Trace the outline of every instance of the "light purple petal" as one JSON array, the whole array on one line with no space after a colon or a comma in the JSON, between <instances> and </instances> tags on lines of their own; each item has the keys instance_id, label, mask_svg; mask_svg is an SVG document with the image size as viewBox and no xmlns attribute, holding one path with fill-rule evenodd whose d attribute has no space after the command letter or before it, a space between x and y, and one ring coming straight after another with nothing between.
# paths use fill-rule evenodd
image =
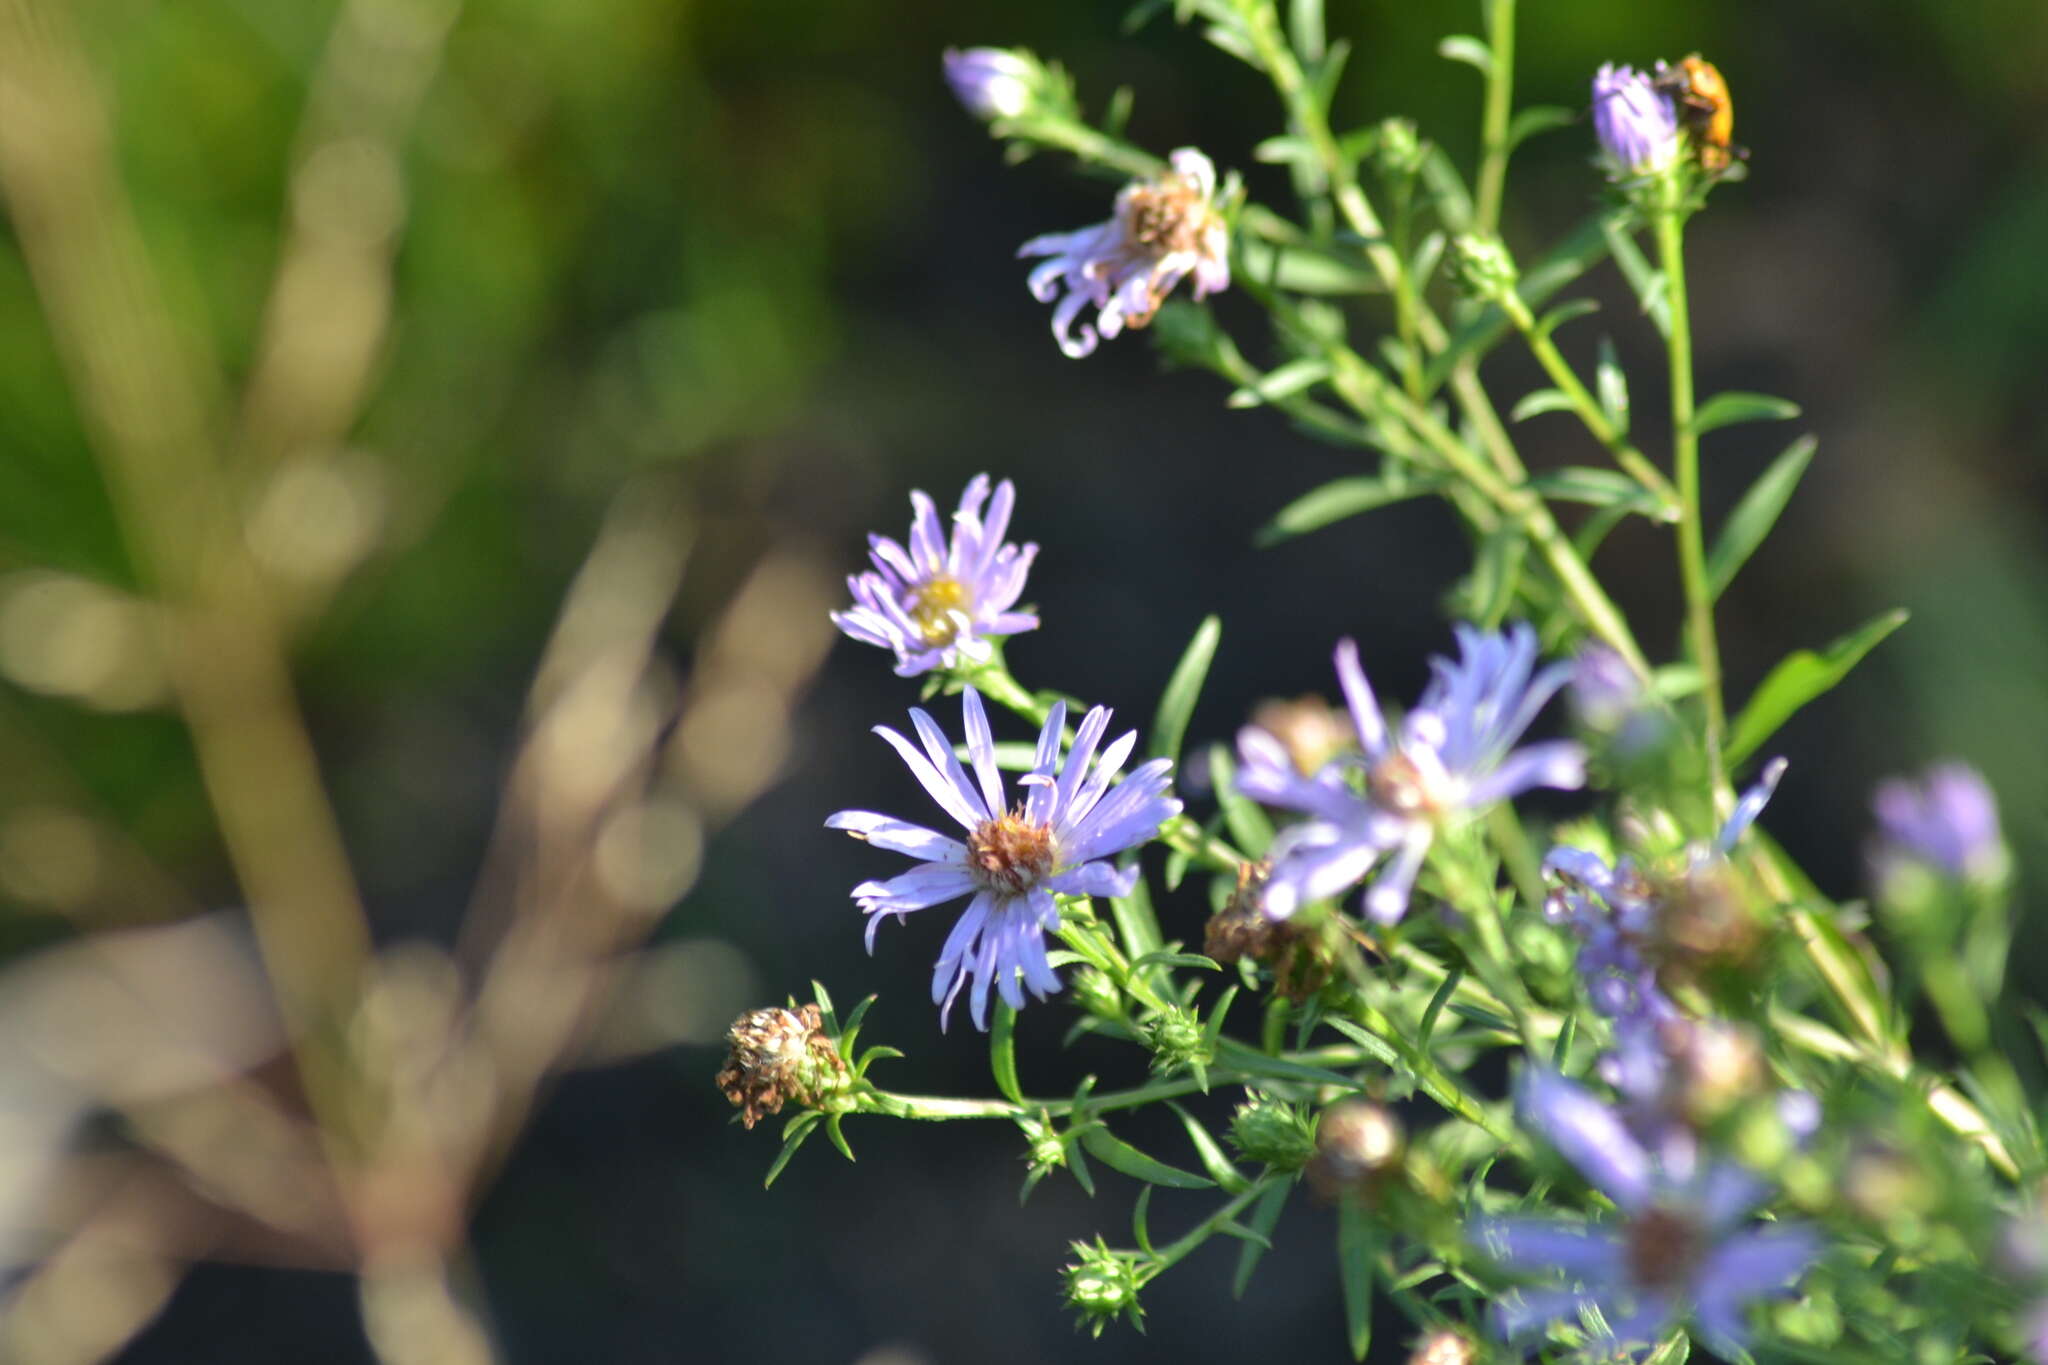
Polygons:
<instances>
[{"instance_id":1,"label":"light purple petal","mask_svg":"<svg viewBox=\"0 0 2048 1365\"><path fill-rule=\"evenodd\" d=\"M1636 1212L1648 1204L1653 1189L1649 1157L1615 1112L1585 1090L1546 1068L1531 1066L1522 1074L1518 1106L1524 1125L1541 1135L1581 1172L1588 1182L1609 1196L1623 1211Z\"/></svg>"},{"instance_id":2,"label":"light purple petal","mask_svg":"<svg viewBox=\"0 0 2048 1365\"><path fill-rule=\"evenodd\" d=\"M974 688L963 688L963 713L967 743L982 797L992 817L1000 817L1007 808L1003 786L994 758L993 737L981 697Z\"/></svg>"},{"instance_id":3,"label":"light purple petal","mask_svg":"<svg viewBox=\"0 0 2048 1365\"><path fill-rule=\"evenodd\" d=\"M935 770L943 774L968 808L979 812L974 824L979 824L982 820L999 817L1002 809L988 810L983 806L981 795L969 780L948 738L936 722L924 711L913 708L910 713L928 757Z\"/></svg>"},{"instance_id":4,"label":"light purple petal","mask_svg":"<svg viewBox=\"0 0 2048 1365\"><path fill-rule=\"evenodd\" d=\"M928 758L917 750L908 740L887 727L877 726L873 730L894 748L926 791L942 808L965 828L971 830L977 827L987 816L977 808L978 803L971 800L935 769ZM922 712L912 710L913 717L922 716Z\"/></svg>"},{"instance_id":5,"label":"light purple petal","mask_svg":"<svg viewBox=\"0 0 2048 1365\"><path fill-rule=\"evenodd\" d=\"M1571 741L1552 741L1528 746L1511 754L1492 772L1474 782L1466 795L1468 803L1476 807L1507 799L1536 787L1575 791L1584 785L1586 755L1583 746Z\"/></svg>"},{"instance_id":6,"label":"light purple petal","mask_svg":"<svg viewBox=\"0 0 2048 1365\"><path fill-rule=\"evenodd\" d=\"M886 881L866 881L854 888L852 895L866 908L900 914L924 908L966 895L976 889L971 874L964 865L939 863L923 863Z\"/></svg>"},{"instance_id":7,"label":"light purple petal","mask_svg":"<svg viewBox=\"0 0 2048 1365\"><path fill-rule=\"evenodd\" d=\"M1134 867L1121 872L1108 862L1099 860L1085 863L1050 878L1046 884L1049 889L1060 894L1117 897L1129 895L1136 883L1139 871Z\"/></svg>"},{"instance_id":8,"label":"light purple petal","mask_svg":"<svg viewBox=\"0 0 2048 1365\"><path fill-rule=\"evenodd\" d=\"M1612 1229L1535 1218L1505 1217L1482 1220L1474 1229L1474 1241L1507 1268L1529 1272L1558 1272L1565 1277L1598 1285L1614 1282L1623 1276L1623 1247Z\"/></svg>"},{"instance_id":9,"label":"light purple petal","mask_svg":"<svg viewBox=\"0 0 2048 1365\"><path fill-rule=\"evenodd\" d=\"M1788 765L1784 758L1778 757L1766 763L1756 783L1744 792L1716 841L1716 845L1723 853L1731 850L1742 835L1761 813L1773 794Z\"/></svg>"},{"instance_id":10,"label":"light purple petal","mask_svg":"<svg viewBox=\"0 0 2048 1365\"><path fill-rule=\"evenodd\" d=\"M827 827L845 831L879 848L931 862L949 862L964 859L967 847L959 841L917 825L878 813L850 810L836 813L825 821Z\"/></svg>"},{"instance_id":11,"label":"light purple petal","mask_svg":"<svg viewBox=\"0 0 2048 1365\"><path fill-rule=\"evenodd\" d=\"M1363 751L1369 758L1377 758L1385 751L1387 740L1385 720L1362 667L1355 641L1347 638L1339 642L1335 656L1335 664L1341 687Z\"/></svg>"}]
</instances>

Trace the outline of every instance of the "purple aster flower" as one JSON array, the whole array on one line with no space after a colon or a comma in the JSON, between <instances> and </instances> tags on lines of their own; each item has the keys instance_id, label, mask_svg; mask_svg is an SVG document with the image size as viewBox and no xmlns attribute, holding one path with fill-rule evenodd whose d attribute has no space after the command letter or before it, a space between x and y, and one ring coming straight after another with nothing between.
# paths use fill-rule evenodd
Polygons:
<instances>
[{"instance_id":1,"label":"purple aster flower","mask_svg":"<svg viewBox=\"0 0 2048 1365\"><path fill-rule=\"evenodd\" d=\"M1015 488L1008 479L996 487L991 501L987 475L976 475L963 492L948 541L932 500L921 490L910 494L915 512L907 549L891 538L870 534L870 557L876 568L848 577L854 607L831 613L832 622L854 639L894 651L898 676L914 676L932 670L988 661L992 654L989 637L1005 637L1037 628L1037 615L1013 610L1038 547L1033 543L1020 547L1003 541L1015 502ZM979 515L984 500L990 501L986 521Z\"/></svg>"},{"instance_id":2,"label":"purple aster flower","mask_svg":"<svg viewBox=\"0 0 2048 1365\"><path fill-rule=\"evenodd\" d=\"M863 882L851 893L869 919L866 937L870 953L880 921L967 896L972 898L947 939L933 973L933 1000L942 1006L942 1026L964 982L974 979L969 1005L977 1028L985 1028L991 986L1015 1009L1024 1006L1023 985L1041 999L1061 988L1048 962L1044 934L1059 924L1055 895L1120 896L1131 892L1137 869L1119 871L1105 859L1153 838L1162 822L1180 811L1180 803L1168 796L1170 760L1150 759L1117 783L1115 779L1138 739L1134 731L1099 749L1112 712L1096 706L1083 717L1063 764L1059 759L1066 707L1056 703L1040 732L1032 770L1019 781L1027 790L1021 805L1009 807L995 760L990 727L978 691L963 691L963 712L971 779L938 724L920 708L909 711L923 750L887 727L875 727L942 809L968 832L965 842L882 814L846 810L829 817L826 825L919 861L912 870L889 880Z\"/></svg>"},{"instance_id":3,"label":"purple aster flower","mask_svg":"<svg viewBox=\"0 0 2048 1365\"><path fill-rule=\"evenodd\" d=\"M1768 1193L1761 1179L1734 1165L1720 1161L1671 1171L1634 1135L1621 1116L1584 1089L1547 1070L1525 1071L1517 1103L1523 1123L1545 1138L1618 1208L1618 1220L1594 1223L1519 1217L1481 1218L1470 1228L1473 1239L1508 1269L1545 1277L1549 1283L1512 1293L1495 1307L1495 1327L1506 1341L1525 1342L1552 1324L1573 1320L1588 1308L1598 1308L1618 1345L1651 1345L1676 1323L1685 1322L1710 1349L1724 1353L1742 1349L1748 1335L1744 1312L1750 1301L1782 1290L1800 1275L1820 1251L1819 1239L1810 1229L1782 1224L1752 1225L1748 1217Z\"/></svg>"},{"instance_id":4,"label":"purple aster flower","mask_svg":"<svg viewBox=\"0 0 2048 1365\"><path fill-rule=\"evenodd\" d=\"M1622 179L1654 172L1672 164L1680 149L1677 115L1670 98L1658 89L1652 77L1629 67L1610 64L1602 64L1592 83L1592 112L1597 139L1610 164L1612 178Z\"/></svg>"},{"instance_id":5,"label":"purple aster flower","mask_svg":"<svg viewBox=\"0 0 2048 1365\"><path fill-rule=\"evenodd\" d=\"M1397 733L1390 732L1360 664L1354 641L1341 641L1334 660L1361 750L1304 777L1279 742L1255 727L1239 731L1239 789L1256 800L1310 816L1277 838L1263 903L1271 918L1285 918L1306 901L1336 896L1365 877L1384 856L1389 864L1367 892L1364 909L1376 922L1394 923L1405 913L1417 873L1438 828L1537 786L1574 790L1584 782L1584 748L1568 740L1513 747L1570 671L1566 664L1536 672L1537 641L1534 630L1523 623L1502 634L1458 626L1459 660L1432 659L1432 681ZM1363 791L1348 779L1362 768Z\"/></svg>"},{"instance_id":6,"label":"purple aster flower","mask_svg":"<svg viewBox=\"0 0 2048 1365\"><path fill-rule=\"evenodd\" d=\"M1181 148L1170 154L1171 169L1152 182L1132 181L1119 193L1111 220L1071 232L1046 234L1029 240L1018 249L1018 257L1049 257L1032 270L1027 283L1035 299L1048 304L1065 291L1053 314L1052 327L1061 350L1071 358L1082 358L1126 327L1143 328L1182 278L1193 273L1197 300L1230 285L1228 225L1212 203L1217 183L1213 163L1197 149ZM1072 330L1075 317L1090 304L1098 310L1095 322Z\"/></svg>"},{"instance_id":7,"label":"purple aster flower","mask_svg":"<svg viewBox=\"0 0 2048 1365\"><path fill-rule=\"evenodd\" d=\"M1025 53L990 47L978 47L964 50L948 48L943 55L944 75L956 98L974 116L984 120L1017 117L1033 104L1042 74L1037 62Z\"/></svg>"},{"instance_id":8,"label":"purple aster flower","mask_svg":"<svg viewBox=\"0 0 2048 1365\"><path fill-rule=\"evenodd\" d=\"M1955 880L1995 876L2005 861L1995 797L1980 773L1965 764L1953 761L1932 766L1919 783L1897 777L1879 784L1872 802L1880 832L1871 859L1881 878L1902 864L1919 863Z\"/></svg>"}]
</instances>

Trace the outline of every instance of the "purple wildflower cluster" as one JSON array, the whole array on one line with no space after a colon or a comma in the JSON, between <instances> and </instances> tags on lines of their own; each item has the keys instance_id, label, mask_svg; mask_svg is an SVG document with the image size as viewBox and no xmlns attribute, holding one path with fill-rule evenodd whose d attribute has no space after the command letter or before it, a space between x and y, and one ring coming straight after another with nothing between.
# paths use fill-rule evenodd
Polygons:
<instances>
[{"instance_id":1,"label":"purple wildflower cluster","mask_svg":"<svg viewBox=\"0 0 2048 1365\"><path fill-rule=\"evenodd\" d=\"M1137 870L1118 870L1106 859L1151 839L1181 805L1167 795L1169 760L1147 760L1118 784L1116 778L1137 743L1133 731L1100 748L1111 712L1098 706L1085 715L1062 764L1059 757L1067 712L1056 703L1040 731L1022 805L1010 807L995 761L992 732L978 691L963 692L963 715L972 781L937 723L921 708L909 712L923 749L887 727L875 727L938 805L968 833L965 842L889 816L858 810L837 812L826 825L919 861L914 869L889 880L863 882L852 893L868 919L868 950L881 921L970 895L970 904L952 929L935 967L932 992L944 1020L964 983L973 978L969 1009L977 1027L986 1028L990 987L1015 1009L1023 1006L1025 986L1041 1000L1061 987L1048 962L1043 936L1060 922L1055 894L1112 897L1130 893Z\"/></svg>"},{"instance_id":2,"label":"purple wildflower cluster","mask_svg":"<svg viewBox=\"0 0 2048 1365\"><path fill-rule=\"evenodd\" d=\"M1228 225L1215 207L1216 172L1210 159L1195 148L1181 148L1170 154L1170 169L1153 181L1132 181L1119 193L1111 219L1080 230L1036 236L1018 248L1018 257L1049 257L1031 271L1027 287L1042 304L1058 299L1051 326L1061 350L1071 358L1083 358L1127 327L1142 329L1181 280L1192 273L1197 300L1230 286ZM1088 305L1098 309L1094 323L1074 328L1075 319Z\"/></svg>"},{"instance_id":3,"label":"purple wildflower cluster","mask_svg":"<svg viewBox=\"0 0 2048 1365\"><path fill-rule=\"evenodd\" d=\"M1003 541L1015 503L1015 488L1008 479L996 486L991 500L987 475L975 475L961 496L949 541L931 498L921 490L911 492L914 515L907 548L887 536L869 536L872 568L847 579L855 606L831 613L832 622L853 639L891 650L897 657L896 674L909 677L936 669L985 662L993 655L990 640L1036 629L1038 617L1014 608L1038 548L1034 543L1020 547ZM989 504L985 521L980 513L984 502Z\"/></svg>"},{"instance_id":4,"label":"purple wildflower cluster","mask_svg":"<svg viewBox=\"0 0 2048 1365\"><path fill-rule=\"evenodd\" d=\"M1387 866L1365 896L1365 910L1378 923L1393 923L1403 916L1426 852L1440 828L1535 787L1574 789L1584 784L1584 748L1560 740L1513 748L1570 672L1566 665L1536 671L1537 643L1533 629L1522 623L1501 635L1458 626L1459 659L1433 658L1431 684L1396 732L1389 728L1364 673L1354 641L1341 641L1334 662L1358 740L1358 752L1341 754L1310 774L1302 773L1285 747L1267 731L1251 726L1240 731L1238 789L1259 802L1309 816L1276 839L1263 903L1269 917L1284 920L1306 902L1338 896L1368 876L1385 859Z\"/></svg>"},{"instance_id":5,"label":"purple wildflower cluster","mask_svg":"<svg viewBox=\"0 0 2048 1365\"><path fill-rule=\"evenodd\" d=\"M1693 1160L1645 1143L1619 1113L1576 1084L1540 1067L1525 1073L1517 1102L1521 1122L1546 1140L1617 1207L1619 1218L1603 1223L1523 1217L1487 1217L1474 1224L1473 1237L1507 1269L1544 1278L1548 1283L1515 1291L1495 1306L1495 1328L1509 1342L1524 1343L1550 1326L1597 1310L1618 1346L1650 1346L1675 1324L1686 1321L1709 1348L1725 1353L1741 1350L1749 1335L1744 1313L1750 1301L1785 1289L1821 1250L1818 1236L1804 1227L1753 1224L1750 1217L1770 1193L1763 1180L1727 1162Z\"/></svg>"}]
</instances>

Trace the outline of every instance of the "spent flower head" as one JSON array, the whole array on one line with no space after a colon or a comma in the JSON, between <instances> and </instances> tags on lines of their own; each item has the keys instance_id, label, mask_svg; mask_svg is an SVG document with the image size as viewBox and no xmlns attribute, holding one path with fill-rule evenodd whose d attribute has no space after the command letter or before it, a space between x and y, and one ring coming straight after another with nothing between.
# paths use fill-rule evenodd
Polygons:
<instances>
[{"instance_id":1,"label":"spent flower head","mask_svg":"<svg viewBox=\"0 0 2048 1365\"><path fill-rule=\"evenodd\" d=\"M1273 867L1264 891L1265 910L1277 919L1290 915L1303 903L1340 894L1367 876L1384 857L1388 863L1364 898L1369 917L1390 924L1405 914L1416 875L1438 830L1536 786L1575 790L1584 782L1585 750L1575 742L1558 741L1513 747L1568 674L1566 665L1536 671L1537 641L1533 628L1521 623L1505 633L1456 627L1460 658L1431 660L1432 680L1397 732L1389 729L1363 671L1354 641L1340 642L1335 661L1360 750L1326 764L1311 776L1302 776L1285 748L1264 731L1249 727L1239 732L1239 790L1255 799L1311 817L1283 832L1272 847ZM1350 779L1362 776L1362 792Z\"/></svg>"},{"instance_id":2,"label":"spent flower head","mask_svg":"<svg viewBox=\"0 0 2048 1365\"><path fill-rule=\"evenodd\" d=\"M871 952L879 922L966 896L972 898L944 944L934 972L932 992L944 1020L963 985L973 979L969 1008L977 1027L986 1028L990 988L1014 1008L1023 1007L1025 986L1041 999L1061 988L1047 958L1044 935L1060 922L1056 895L1128 895L1138 872L1117 870L1107 859L1152 838L1181 805L1168 795L1170 761L1151 759L1116 781L1138 738L1133 731L1101 748L1111 711L1101 706L1087 712L1062 763L1060 751L1067 709L1056 703L1041 730L1023 801L1011 807L995 759L992 734L980 694L970 687L963 691L963 717L972 778L937 723L921 708L910 712L921 747L884 726L875 731L895 749L927 792L968 834L964 841L892 817L859 810L839 811L825 822L877 846L918 860L915 868L888 881L864 881L851 893L869 920L866 939Z\"/></svg>"},{"instance_id":3,"label":"spent flower head","mask_svg":"<svg viewBox=\"0 0 2048 1365\"><path fill-rule=\"evenodd\" d=\"M1495 1306L1495 1329L1516 1344L1597 1308L1616 1344L1651 1345L1676 1323L1689 1322L1696 1336L1719 1354L1741 1351L1749 1335L1744 1315L1751 1301L1787 1288L1819 1253L1821 1243L1812 1230L1782 1223L1752 1226L1750 1216L1769 1193L1761 1179L1729 1162L1689 1162L1674 1170L1639 1140L1622 1117L1583 1088L1545 1069L1525 1072L1517 1104L1522 1123L1543 1137L1619 1209L1619 1219L1599 1223L1520 1217L1488 1217L1475 1220L1469 1232L1503 1267L1543 1278L1543 1284L1514 1292Z\"/></svg>"},{"instance_id":4,"label":"spent flower head","mask_svg":"<svg viewBox=\"0 0 2048 1365\"><path fill-rule=\"evenodd\" d=\"M1662 171L1675 163L1681 148L1677 113L1670 98L1659 89L1653 77L1629 66L1601 65L1592 82L1592 113L1596 135L1613 179L1628 179Z\"/></svg>"},{"instance_id":5,"label":"spent flower head","mask_svg":"<svg viewBox=\"0 0 2048 1365\"><path fill-rule=\"evenodd\" d=\"M1082 358L1127 327L1143 328L1180 281L1192 273L1197 300L1230 286L1228 226L1214 203L1217 175L1209 158L1194 148L1181 148L1170 154L1170 167L1155 179L1130 182L1119 193L1111 219L1080 230L1036 236L1018 248L1019 257L1048 257L1027 277L1030 291L1041 303L1057 302L1051 326L1062 351L1071 358ZM1097 310L1095 321L1074 327L1076 317L1089 305Z\"/></svg>"},{"instance_id":6,"label":"spent flower head","mask_svg":"<svg viewBox=\"0 0 2048 1365\"><path fill-rule=\"evenodd\" d=\"M749 1129L762 1118L778 1113L787 1101L814 1107L845 1078L848 1068L825 1029L821 1007L810 1003L796 1010L778 1007L750 1011L740 1016L727 1031L728 1059L716 1078L717 1087L740 1112L741 1123Z\"/></svg>"},{"instance_id":7,"label":"spent flower head","mask_svg":"<svg viewBox=\"0 0 2048 1365\"><path fill-rule=\"evenodd\" d=\"M991 500L988 476L977 474L962 493L949 540L931 498L921 490L911 492L914 514L907 547L886 536L869 535L872 569L848 578L854 607L830 613L832 621L851 638L893 651L898 676L914 676L931 670L985 662L993 655L991 640L1038 628L1038 616L1014 609L1038 546L1003 542L1015 503L1015 488L1008 479L996 486Z\"/></svg>"}]
</instances>

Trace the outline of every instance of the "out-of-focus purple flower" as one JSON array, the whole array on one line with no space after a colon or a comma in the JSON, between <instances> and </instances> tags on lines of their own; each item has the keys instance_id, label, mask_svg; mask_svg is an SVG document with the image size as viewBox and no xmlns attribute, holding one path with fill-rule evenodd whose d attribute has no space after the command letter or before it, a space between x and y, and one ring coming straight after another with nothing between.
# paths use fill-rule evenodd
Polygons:
<instances>
[{"instance_id":1,"label":"out-of-focus purple flower","mask_svg":"<svg viewBox=\"0 0 2048 1365\"><path fill-rule=\"evenodd\" d=\"M1009 807L995 760L992 735L979 692L963 691L963 715L972 779L937 723L922 709L909 710L922 749L886 726L875 731L895 749L927 792L968 833L965 842L882 814L853 810L835 813L826 823L882 848L913 857L919 865L891 880L862 882L852 894L869 919L866 937L870 953L881 919L972 896L941 951L933 976L933 1000L942 1006L942 1025L964 982L974 979L969 1008L977 1027L985 1029L990 987L1015 1009L1024 1005L1023 986L1042 999L1061 987L1047 960L1044 934L1058 925L1057 895L1128 895L1137 876L1135 869L1120 872L1106 859L1153 837L1163 821L1178 813L1181 804L1167 795L1171 762L1161 758L1143 763L1119 783L1115 780L1137 741L1134 731L1100 748L1111 712L1096 706L1083 717L1063 764L1059 755L1066 707L1055 704L1039 735L1032 771L1019 781L1028 790L1020 807Z\"/></svg>"},{"instance_id":2,"label":"out-of-focus purple flower","mask_svg":"<svg viewBox=\"0 0 2048 1365\"><path fill-rule=\"evenodd\" d=\"M1305 902L1337 895L1364 878L1384 856L1390 863L1366 893L1365 910L1376 922L1393 923L1405 913L1417 872L1439 827L1537 786L1572 790L1584 784L1583 747L1567 740L1513 747L1570 671L1566 664L1535 671L1538 645L1533 628L1521 623L1504 634L1457 627L1460 659L1433 658L1431 683L1396 735L1389 730L1360 664L1355 642L1344 640L1336 650L1336 667L1359 742L1360 754L1340 757L1307 778L1300 774L1284 747L1262 730L1248 727L1239 733L1239 790L1266 804L1306 813L1310 819L1285 831L1275 843L1263 902L1269 916L1283 919ZM1347 777L1363 768L1363 792L1356 790Z\"/></svg>"},{"instance_id":3,"label":"out-of-focus purple flower","mask_svg":"<svg viewBox=\"0 0 2048 1365\"><path fill-rule=\"evenodd\" d=\"M1143 328L1182 278L1193 274L1197 300L1230 285L1228 226L1213 204L1217 178L1211 160L1195 148L1181 148L1170 154L1171 168L1154 181L1132 181L1120 191L1111 220L1080 230L1036 236L1018 249L1018 257L1047 257L1028 277L1029 291L1043 304L1059 299L1051 321L1056 340L1067 357L1082 358L1126 327ZM1073 324L1084 306L1098 309L1094 323Z\"/></svg>"},{"instance_id":4,"label":"out-of-focus purple flower","mask_svg":"<svg viewBox=\"0 0 2048 1365\"><path fill-rule=\"evenodd\" d=\"M1962 880L1995 875L2005 861L1995 797L1980 773L1963 763L1951 761L1930 767L1920 782L1895 777L1878 785L1872 802L1879 824L1878 839L1872 850L1872 861L1882 875L1902 863L1921 863L1948 877Z\"/></svg>"},{"instance_id":5,"label":"out-of-focus purple flower","mask_svg":"<svg viewBox=\"0 0 2048 1365\"><path fill-rule=\"evenodd\" d=\"M847 579L855 603L851 609L831 613L832 622L853 639L892 650L896 656L895 673L909 678L936 668L986 661L992 653L989 637L1005 637L1038 627L1037 615L1013 610L1038 549L1034 543L1020 547L1003 541L1015 503L1015 489L1008 479L997 486L990 501L988 476L978 474L962 493L949 541L932 500L922 491L911 492L914 514L907 549L889 537L870 534L870 558L875 567ZM989 503L986 521L980 514L984 500Z\"/></svg>"},{"instance_id":6,"label":"out-of-focus purple flower","mask_svg":"<svg viewBox=\"0 0 2048 1365\"><path fill-rule=\"evenodd\" d=\"M1592 83L1592 114L1598 142L1610 164L1612 178L1623 179L1654 172L1671 165L1681 149L1677 117L1670 98L1658 90L1652 78L1628 66L1610 64L1601 65Z\"/></svg>"},{"instance_id":7,"label":"out-of-focus purple flower","mask_svg":"<svg viewBox=\"0 0 2048 1365\"><path fill-rule=\"evenodd\" d=\"M1525 1342L1553 1323L1574 1320L1588 1307L1597 1307L1619 1345L1652 1344L1675 1323L1687 1322L1696 1336L1717 1353L1740 1350L1748 1336L1745 1313L1750 1301L1786 1289L1817 1256L1821 1244L1812 1230L1787 1224L1751 1225L1748 1217L1768 1193L1761 1179L1727 1162L1714 1162L1673 1172L1636 1138L1620 1115L1585 1090L1548 1070L1534 1069L1525 1073L1517 1103L1523 1124L1545 1138L1620 1209L1618 1221L1595 1223L1516 1217L1481 1218L1472 1225L1469 1235L1507 1268L1543 1277L1547 1284L1513 1292L1495 1308L1495 1328L1510 1343Z\"/></svg>"},{"instance_id":8,"label":"out-of-focus purple flower","mask_svg":"<svg viewBox=\"0 0 2048 1365\"><path fill-rule=\"evenodd\" d=\"M964 50L948 48L943 55L944 76L957 99L973 116L985 120L1016 117L1030 108L1044 74L1036 60L1026 53L993 47L977 47Z\"/></svg>"}]
</instances>

